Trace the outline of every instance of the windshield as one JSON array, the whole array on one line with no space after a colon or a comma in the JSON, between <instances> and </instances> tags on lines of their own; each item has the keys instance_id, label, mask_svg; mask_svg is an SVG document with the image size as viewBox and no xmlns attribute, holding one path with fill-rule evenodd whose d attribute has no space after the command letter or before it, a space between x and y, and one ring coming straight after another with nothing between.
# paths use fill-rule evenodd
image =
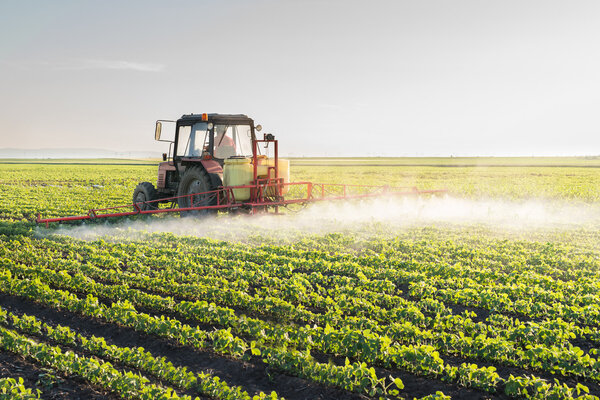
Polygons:
<instances>
[{"instance_id":1,"label":"windshield","mask_svg":"<svg viewBox=\"0 0 600 400\"><path fill-rule=\"evenodd\" d=\"M234 156L252 156L252 142L251 129L250 125L242 125L216 124L214 127L214 158L225 159Z\"/></svg>"},{"instance_id":2,"label":"windshield","mask_svg":"<svg viewBox=\"0 0 600 400\"><path fill-rule=\"evenodd\" d=\"M214 124L214 148L212 154L215 158L222 159L226 159L233 156L252 156L252 137L250 125L220 124ZM190 126L181 126L179 130L177 146L175 155L189 157L200 157L210 153L210 132L209 128L212 124L205 122L201 122Z\"/></svg>"}]
</instances>

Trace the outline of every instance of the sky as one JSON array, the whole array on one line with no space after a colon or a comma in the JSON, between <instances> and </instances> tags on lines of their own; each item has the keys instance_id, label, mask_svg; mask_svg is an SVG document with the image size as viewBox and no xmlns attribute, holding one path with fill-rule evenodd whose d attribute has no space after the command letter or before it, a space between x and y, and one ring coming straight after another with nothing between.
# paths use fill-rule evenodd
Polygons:
<instances>
[{"instance_id":1,"label":"sky","mask_svg":"<svg viewBox=\"0 0 600 400\"><path fill-rule=\"evenodd\" d=\"M487 156L600 155L600 1L503 0L325 1L248 0L244 1L39 1L0 0L0 148L94 148L121 151L166 151L167 144L154 141L154 124L157 119L178 119L182 114L210 112L247 114L280 140L281 153L291 156Z\"/></svg>"}]
</instances>

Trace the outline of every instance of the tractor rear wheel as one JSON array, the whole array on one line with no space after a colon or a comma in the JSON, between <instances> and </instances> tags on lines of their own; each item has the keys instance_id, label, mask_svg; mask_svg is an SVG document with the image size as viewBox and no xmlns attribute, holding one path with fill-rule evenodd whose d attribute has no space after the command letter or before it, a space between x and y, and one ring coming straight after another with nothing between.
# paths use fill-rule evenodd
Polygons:
<instances>
[{"instance_id":1,"label":"tractor rear wheel","mask_svg":"<svg viewBox=\"0 0 600 400\"><path fill-rule=\"evenodd\" d=\"M186 196L178 198L178 204L180 208L208 206L217 205L217 198L214 193L209 194L189 196L193 194L207 192L214 190L211 184L211 180L207 172L200 167L194 166L187 169L183 175L178 188L177 196ZM216 213L217 209L204 209L202 210L181 211L180 216L202 216Z\"/></svg>"},{"instance_id":2,"label":"tractor rear wheel","mask_svg":"<svg viewBox=\"0 0 600 400\"><path fill-rule=\"evenodd\" d=\"M148 182L140 182L136 187L133 193L133 203L137 205L141 211L153 210L158 208L158 202L147 203L158 199L158 193L152 183ZM135 207L134 206L134 211L137 211Z\"/></svg>"}]
</instances>

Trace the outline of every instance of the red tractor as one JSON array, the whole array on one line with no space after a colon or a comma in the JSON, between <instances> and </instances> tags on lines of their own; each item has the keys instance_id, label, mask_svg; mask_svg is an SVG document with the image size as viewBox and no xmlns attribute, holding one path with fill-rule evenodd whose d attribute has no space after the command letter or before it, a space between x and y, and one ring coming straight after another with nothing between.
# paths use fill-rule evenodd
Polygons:
<instances>
[{"instance_id":1,"label":"red tractor","mask_svg":"<svg viewBox=\"0 0 600 400\"><path fill-rule=\"evenodd\" d=\"M172 121L156 121L155 139L171 143L168 154L163 154L163 162L159 164L156 188L149 182L141 182L134 191L133 202L143 211L157 209L159 202L172 202L175 198L178 208L189 208L206 207L201 210L191 210L186 213L201 213L215 212L222 202L218 193L219 188L226 186L246 185L257 179L268 179L269 169L272 180L281 177L280 183L289 181L289 164L285 159L274 163L265 156L255 153L259 150L256 144L256 132L261 130L261 125L255 126L253 119L241 114L185 114L176 122L174 141L161 139L162 123ZM239 190L234 193L238 201L250 200L250 190ZM262 141L275 142L273 135L266 135ZM250 174L255 163L257 167L256 176ZM246 171L246 180L243 176Z\"/></svg>"}]
</instances>

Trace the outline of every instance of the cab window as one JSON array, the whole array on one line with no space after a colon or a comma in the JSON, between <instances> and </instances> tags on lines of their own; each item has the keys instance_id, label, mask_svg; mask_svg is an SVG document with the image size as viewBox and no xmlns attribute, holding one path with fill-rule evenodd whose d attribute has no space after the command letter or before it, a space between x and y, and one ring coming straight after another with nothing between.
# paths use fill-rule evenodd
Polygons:
<instances>
[{"instance_id":1,"label":"cab window","mask_svg":"<svg viewBox=\"0 0 600 400\"><path fill-rule=\"evenodd\" d=\"M209 136L208 125L205 121L201 123L197 123L192 126L181 126L179 129L177 149L176 150L176 155L187 157L201 157L205 151L207 151L209 144Z\"/></svg>"}]
</instances>

